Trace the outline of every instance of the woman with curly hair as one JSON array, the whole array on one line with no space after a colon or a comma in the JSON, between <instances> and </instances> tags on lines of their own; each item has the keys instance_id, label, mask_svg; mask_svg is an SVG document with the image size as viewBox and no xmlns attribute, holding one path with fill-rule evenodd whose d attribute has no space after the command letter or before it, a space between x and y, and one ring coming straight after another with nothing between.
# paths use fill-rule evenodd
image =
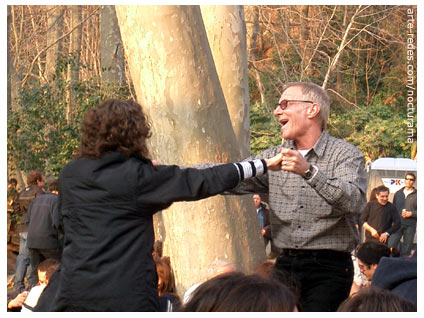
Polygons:
<instances>
[{"instance_id":1,"label":"woman with curly hair","mask_svg":"<svg viewBox=\"0 0 424 318\"><path fill-rule=\"evenodd\" d=\"M158 280L152 254L154 240L153 217L155 213L168 207L174 202L198 200L218 194L235 187L242 179L266 173L267 169L280 170L281 154L269 159L226 164L206 169L183 168L173 165L153 166L146 143L150 135L150 125L140 105L133 101L124 101L111 99L104 102L85 113L81 130L81 143L77 157L65 166L59 175L59 212L62 219L65 238L61 265L40 299L36 311L159 311Z\"/></svg>"}]
</instances>

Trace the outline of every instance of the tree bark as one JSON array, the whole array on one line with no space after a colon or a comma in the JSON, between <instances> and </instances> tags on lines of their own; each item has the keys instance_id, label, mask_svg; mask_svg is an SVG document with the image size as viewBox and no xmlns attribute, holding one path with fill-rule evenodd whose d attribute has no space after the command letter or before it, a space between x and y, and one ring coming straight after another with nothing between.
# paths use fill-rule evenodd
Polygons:
<instances>
[{"instance_id":1,"label":"tree bark","mask_svg":"<svg viewBox=\"0 0 424 318\"><path fill-rule=\"evenodd\" d=\"M13 111L18 111L18 106L16 101L18 97L18 89L20 86L20 80L15 68L10 48L10 44L11 20L11 6L7 6L7 117L9 118ZM23 189L26 184L22 177L22 173L15 162L8 163L12 166L15 171L18 183ZM10 171L8 171L8 176L10 175Z\"/></svg>"},{"instance_id":2,"label":"tree bark","mask_svg":"<svg viewBox=\"0 0 424 318\"><path fill-rule=\"evenodd\" d=\"M100 8L100 58L102 70L102 82L122 86L125 84L125 80L124 60L122 44L120 32L114 6L110 5L102 5Z\"/></svg>"},{"instance_id":3,"label":"tree bark","mask_svg":"<svg viewBox=\"0 0 424 318\"><path fill-rule=\"evenodd\" d=\"M248 70L247 59L246 28L243 6L219 5L210 5L200 7L215 65L227 105L233 127L241 152L242 158L247 158L250 154L250 139L249 130L250 126L249 105Z\"/></svg>"},{"instance_id":4,"label":"tree bark","mask_svg":"<svg viewBox=\"0 0 424 318\"><path fill-rule=\"evenodd\" d=\"M68 100L66 112L66 117L68 124L72 119L72 108L75 103L76 97L75 87L78 83L79 79L79 69L81 49L82 37L82 26L80 25L82 20L82 11L81 6L77 5L71 5L71 25L70 30L75 29L71 32L70 37L69 54L72 58L72 63L68 65L68 79L69 83L68 92Z\"/></svg>"},{"instance_id":5,"label":"tree bark","mask_svg":"<svg viewBox=\"0 0 424 318\"><path fill-rule=\"evenodd\" d=\"M144 106L152 123L152 137L150 143L150 149L153 157L169 164L189 165L204 162L219 162L234 161L241 157L231 123L224 96L213 61L199 6L115 6L121 33L122 39L138 101ZM193 284L202 281L206 278L206 269L216 259L224 259L233 263L238 270L251 271L266 257L251 197L218 196L208 199L191 203L177 203L162 214L164 242L164 254L170 256L176 279L177 291L180 295Z\"/></svg>"},{"instance_id":6,"label":"tree bark","mask_svg":"<svg viewBox=\"0 0 424 318\"><path fill-rule=\"evenodd\" d=\"M62 32L63 24L63 15L65 10L65 6L49 5L46 6L47 24L47 33L46 38L47 46L56 41L60 36ZM58 56L62 49L61 41L59 41L49 48L46 53L45 76L46 79L51 80L55 73Z\"/></svg>"},{"instance_id":7,"label":"tree bark","mask_svg":"<svg viewBox=\"0 0 424 318\"><path fill-rule=\"evenodd\" d=\"M259 60L259 45L258 41L259 33L259 6L255 5L247 6L246 15L246 28L247 38L248 60L252 64L253 68L252 68L256 82L261 98L261 103L266 105L265 89L260 77L257 60Z\"/></svg>"}]
</instances>

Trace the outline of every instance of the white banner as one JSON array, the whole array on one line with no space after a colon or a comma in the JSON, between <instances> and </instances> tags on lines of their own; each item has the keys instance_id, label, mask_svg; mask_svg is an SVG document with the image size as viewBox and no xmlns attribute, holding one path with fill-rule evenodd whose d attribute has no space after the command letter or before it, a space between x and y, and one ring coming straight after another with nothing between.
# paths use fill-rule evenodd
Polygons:
<instances>
[{"instance_id":1,"label":"white banner","mask_svg":"<svg viewBox=\"0 0 424 318\"><path fill-rule=\"evenodd\" d=\"M389 188L391 194L396 192L403 187L404 187L404 179L388 178L381 178L384 185Z\"/></svg>"}]
</instances>

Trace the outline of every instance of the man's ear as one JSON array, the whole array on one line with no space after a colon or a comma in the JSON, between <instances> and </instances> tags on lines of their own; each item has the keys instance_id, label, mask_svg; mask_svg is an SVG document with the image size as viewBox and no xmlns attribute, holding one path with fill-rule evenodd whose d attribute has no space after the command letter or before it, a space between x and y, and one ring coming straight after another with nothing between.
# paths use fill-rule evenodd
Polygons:
<instances>
[{"instance_id":1,"label":"man's ear","mask_svg":"<svg viewBox=\"0 0 424 318\"><path fill-rule=\"evenodd\" d=\"M308 117L309 118L311 119L315 117L319 114L320 110L320 105L315 103L309 108L309 109L307 113Z\"/></svg>"}]
</instances>

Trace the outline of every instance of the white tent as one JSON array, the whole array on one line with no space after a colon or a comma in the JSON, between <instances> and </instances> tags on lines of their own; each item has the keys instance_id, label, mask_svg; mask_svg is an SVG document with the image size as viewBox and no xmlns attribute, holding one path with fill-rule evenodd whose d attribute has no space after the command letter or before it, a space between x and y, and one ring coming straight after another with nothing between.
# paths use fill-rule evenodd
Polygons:
<instances>
[{"instance_id":1,"label":"white tent","mask_svg":"<svg viewBox=\"0 0 424 318\"><path fill-rule=\"evenodd\" d=\"M367 192L368 198L370 193L373 188L383 184L390 189L390 194L389 198L392 202L392 198L395 192L404 186L404 177L406 172L413 172L416 176L417 166L417 162L411 159L405 158L381 158L374 161L368 168L368 187Z\"/></svg>"}]
</instances>

